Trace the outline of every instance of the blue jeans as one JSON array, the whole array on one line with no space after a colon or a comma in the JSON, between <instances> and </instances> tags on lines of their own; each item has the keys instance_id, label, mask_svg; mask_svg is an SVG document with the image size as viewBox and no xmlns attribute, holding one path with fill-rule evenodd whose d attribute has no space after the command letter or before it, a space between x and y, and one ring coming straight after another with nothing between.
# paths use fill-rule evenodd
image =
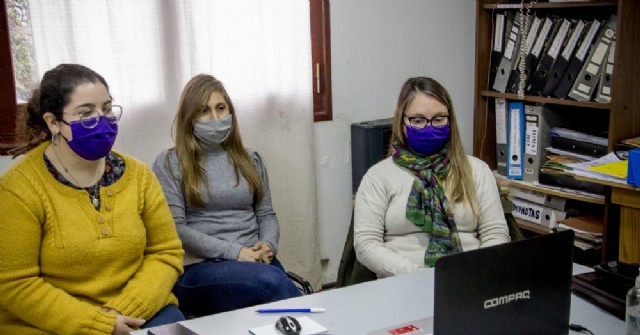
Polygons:
<instances>
[{"instance_id":1,"label":"blue jeans","mask_svg":"<svg viewBox=\"0 0 640 335\"><path fill-rule=\"evenodd\" d=\"M215 259L206 260L196 264L186 266L184 274L179 277L174 289L174 293L178 298L181 310L192 316L203 316L299 296L302 294L288 277L279 261L274 258L271 264Z\"/></svg>"},{"instance_id":2,"label":"blue jeans","mask_svg":"<svg viewBox=\"0 0 640 335\"><path fill-rule=\"evenodd\" d=\"M166 306L158 312L150 319L144 324L142 328L149 328L167 324L185 320L184 316L177 306L172 304Z\"/></svg>"}]
</instances>

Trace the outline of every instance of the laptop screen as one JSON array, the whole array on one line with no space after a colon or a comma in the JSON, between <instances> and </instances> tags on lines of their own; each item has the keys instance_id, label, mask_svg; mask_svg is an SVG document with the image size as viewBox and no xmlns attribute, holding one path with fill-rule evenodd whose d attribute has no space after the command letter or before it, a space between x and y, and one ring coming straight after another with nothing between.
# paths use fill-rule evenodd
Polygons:
<instances>
[{"instance_id":1,"label":"laptop screen","mask_svg":"<svg viewBox=\"0 0 640 335\"><path fill-rule=\"evenodd\" d=\"M574 234L572 230L567 231L544 235L492 247L484 248L443 257L437 261L435 268L434 317L434 335L459 334L569 334L573 241Z\"/></svg>"}]
</instances>

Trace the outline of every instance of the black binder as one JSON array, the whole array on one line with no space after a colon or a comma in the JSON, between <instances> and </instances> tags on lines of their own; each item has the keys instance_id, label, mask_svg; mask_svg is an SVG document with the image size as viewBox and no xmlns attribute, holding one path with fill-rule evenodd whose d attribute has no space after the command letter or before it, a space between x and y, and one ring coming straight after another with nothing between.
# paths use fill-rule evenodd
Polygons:
<instances>
[{"instance_id":1,"label":"black binder","mask_svg":"<svg viewBox=\"0 0 640 335\"><path fill-rule=\"evenodd\" d=\"M561 81L572 57L577 47L578 42L583 38L584 33L588 28L584 21L580 20L576 20L572 30L568 35L565 45L563 47L562 51L553 65L548 75L542 94L544 96L552 96L555 90Z\"/></svg>"},{"instance_id":2,"label":"black binder","mask_svg":"<svg viewBox=\"0 0 640 335\"><path fill-rule=\"evenodd\" d=\"M573 189L595 194L604 195L605 191L605 185L595 183L576 179L572 175L565 173L554 171L550 171L544 168L542 168L539 173L538 178L540 184Z\"/></svg>"},{"instance_id":3,"label":"black binder","mask_svg":"<svg viewBox=\"0 0 640 335\"><path fill-rule=\"evenodd\" d=\"M567 19L559 18L555 18L553 29L550 37L547 41L535 71L532 75L531 79L527 87L527 92L530 94L537 95L541 94L547 79L548 73L550 70L557 57L557 54L554 55L554 48L560 48L570 27L570 23Z\"/></svg>"},{"instance_id":4,"label":"black binder","mask_svg":"<svg viewBox=\"0 0 640 335\"><path fill-rule=\"evenodd\" d=\"M527 33L527 38L521 41L520 45L518 46L518 50L515 50L514 61L513 66L508 79L507 83L506 92L511 92L516 93L518 88L519 76L520 78L519 66L520 62L525 61L526 63L526 58L528 55L534 40L537 36L538 31L542 22L541 18L530 16L526 16L527 23L527 27L529 27L529 31ZM520 51L523 43L525 44L526 54L524 60L522 59Z\"/></svg>"},{"instance_id":5,"label":"black binder","mask_svg":"<svg viewBox=\"0 0 640 335\"><path fill-rule=\"evenodd\" d=\"M551 146L554 148L572 152L578 154L589 156L596 158L598 158L607 154L607 146L598 144L580 141L564 137L556 136L552 135L551 140Z\"/></svg>"},{"instance_id":6,"label":"black binder","mask_svg":"<svg viewBox=\"0 0 640 335\"><path fill-rule=\"evenodd\" d=\"M604 22L599 20L593 20L590 24L585 35L582 39L579 46L574 55L571 59L564 74L553 95L558 98L566 98L582 68L587 56L590 52L590 50L604 26Z\"/></svg>"},{"instance_id":7,"label":"black binder","mask_svg":"<svg viewBox=\"0 0 640 335\"><path fill-rule=\"evenodd\" d=\"M525 73L526 77L525 82L525 87L527 86L534 74L540 59L543 52L544 47L547 43L547 41L553 36L554 25L557 26L556 22L551 18L547 17L542 19L541 26L533 46L531 48L525 59Z\"/></svg>"}]
</instances>

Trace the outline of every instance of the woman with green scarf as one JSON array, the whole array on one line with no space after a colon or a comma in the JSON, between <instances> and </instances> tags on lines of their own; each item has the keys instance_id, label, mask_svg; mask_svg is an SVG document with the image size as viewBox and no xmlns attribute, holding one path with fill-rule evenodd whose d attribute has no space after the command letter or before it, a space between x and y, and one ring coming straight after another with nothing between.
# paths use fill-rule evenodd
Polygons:
<instances>
[{"instance_id":1,"label":"woman with green scarf","mask_svg":"<svg viewBox=\"0 0 640 335\"><path fill-rule=\"evenodd\" d=\"M457 125L452 101L446 89L432 78L418 77L407 80L402 87L394 116L389 157L370 168L363 178L356 196L354 219L354 245L358 260L381 278L414 271L427 267L433 267L438 258L446 255L509 242L510 238L495 179L488 165L479 159L465 154Z\"/></svg>"}]
</instances>

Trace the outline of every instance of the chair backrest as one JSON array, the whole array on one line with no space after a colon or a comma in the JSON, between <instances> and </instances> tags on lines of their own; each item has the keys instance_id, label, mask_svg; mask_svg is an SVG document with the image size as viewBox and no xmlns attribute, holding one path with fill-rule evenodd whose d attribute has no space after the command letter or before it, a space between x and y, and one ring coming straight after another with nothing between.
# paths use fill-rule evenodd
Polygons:
<instances>
[{"instance_id":1,"label":"chair backrest","mask_svg":"<svg viewBox=\"0 0 640 335\"><path fill-rule=\"evenodd\" d=\"M336 283L336 287L343 287L364 282L371 281L377 279L377 275L360 263L357 259L353 243L354 237L354 215L352 210L351 221L344 247L343 252L338 271L338 275Z\"/></svg>"},{"instance_id":2,"label":"chair backrest","mask_svg":"<svg viewBox=\"0 0 640 335\"><path fill-rule=\"evenodd\" d=\"M513 207L513 203L506 196L502 196L501 198L503 210L508 227L511 241L516 241L524 239L525 237L522 231L518 225L516 220L512 213Z\"/></svg>"}]
</instances>

